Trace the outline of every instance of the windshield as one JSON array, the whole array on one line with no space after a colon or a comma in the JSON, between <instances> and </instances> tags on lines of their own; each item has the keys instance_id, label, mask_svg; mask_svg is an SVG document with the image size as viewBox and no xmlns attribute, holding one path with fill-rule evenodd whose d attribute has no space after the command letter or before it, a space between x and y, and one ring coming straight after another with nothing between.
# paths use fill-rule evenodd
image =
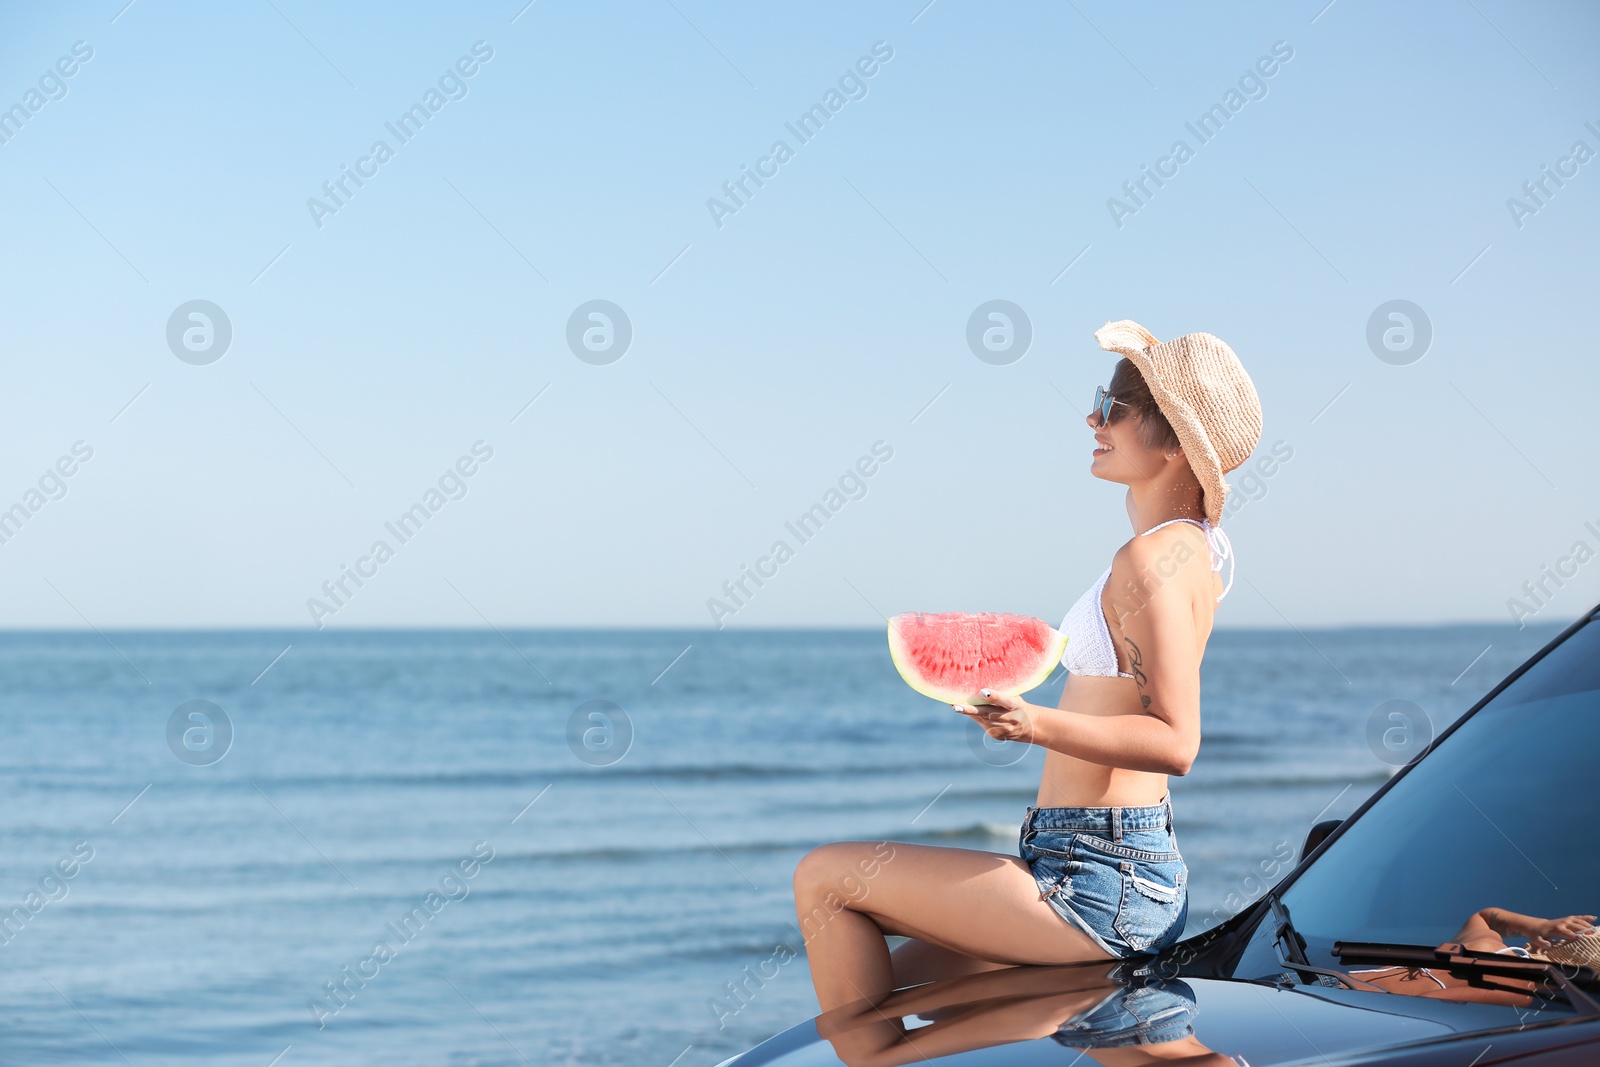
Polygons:
<instances>
[{"instance_id":1,"label":"windshield","mask_svg":"<svg viewBox=\"0 0 1600 1067\"><path fill-rule=\"evenodd\" d=\"M1587 930L1600 909L1600 805L1592 790L1600 771L1600 623L1579 629L1483 707L1389 789L1286 890L1281 899L1313 965L1353 972L1372 965L1342 964L1332 954L1334 941L1387 942L1434 946L1456 940L1480 951L1540 947L1539 932ZM1258 950L1271 936L1269 919L1256 934L1238 977L1252 977L1272 955Z\"/></svg>"}]
</instances>

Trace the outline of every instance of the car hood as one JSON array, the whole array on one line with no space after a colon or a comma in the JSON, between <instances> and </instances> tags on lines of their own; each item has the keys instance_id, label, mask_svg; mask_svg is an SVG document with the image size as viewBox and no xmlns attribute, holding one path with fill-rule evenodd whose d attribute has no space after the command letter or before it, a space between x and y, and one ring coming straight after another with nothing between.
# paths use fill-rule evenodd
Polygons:
<instances>
[{"instance_id":1,"label":"car hood","mask_svg":"<svg viewBox=\"0 0 1600 1067\"><path fill-rule=\"evenodd\" d=\"M1440 1053L1466 1064L1492 1041L1500 1055L1600 1039L1600 1020L1551 1009L1534 1018L1511 1007L1317 986L1285 988L1233 979L1187 977L1152 983L1101 982L1098 987L1077 980L1061 994L1031 990L1021 998L1004 990L976 988L965 998L945 981L894 993L892 999L922 993L865 1013L853 1021L819 1015L724 1063L728 1067L833 1067L868 1067L901 1063L958 1062L976 1067L1060 1067L1076 1049L1135 1044L1142 1029L1149 1045L1175 1039L1200 1042L1194 1053L1214 1052L1255 1067L1296 1064L1431 1063ZM1065 968L1017 968L1035 974Z\"/></svg>"}]
</instances>

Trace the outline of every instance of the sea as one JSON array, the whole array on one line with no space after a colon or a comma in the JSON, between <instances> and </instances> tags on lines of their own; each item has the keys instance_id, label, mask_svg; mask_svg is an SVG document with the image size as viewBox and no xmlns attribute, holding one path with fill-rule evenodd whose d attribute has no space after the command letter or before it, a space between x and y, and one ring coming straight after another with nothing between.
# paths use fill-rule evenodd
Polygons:
<instances>
[{"instance_id":1,"label":"sea","mask_svg":"<svg viewBox=\"0 0 1600 1067\"><path fill-rule=\"evenodd\" d=\"M1019 824L1038 787L1042 752L988 741L968 720L908 689L892 669L882 631L9 632L0 641L0 1064L414 1065L711 1065L817 1013L792 904L791 873L805 850L834 839L898 840L1015 854ZM1532 625L1216 631L1203 664L1203 744L1191 774L1171 781L1177 835L1190 869L1191 934L1247 906L1290 868L1312 823L1345 815L1561 627ZM1054 704L1060 676L1031 697Z\"/></svg>"}]
</instances>

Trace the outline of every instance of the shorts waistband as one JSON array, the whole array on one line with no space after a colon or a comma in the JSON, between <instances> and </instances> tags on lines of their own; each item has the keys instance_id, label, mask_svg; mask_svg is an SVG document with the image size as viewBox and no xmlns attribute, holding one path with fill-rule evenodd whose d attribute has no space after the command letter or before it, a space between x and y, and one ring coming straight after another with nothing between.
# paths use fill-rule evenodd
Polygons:
<instances>
[{"instance_id":1,"label":"shorts waistband","mask_svg":"<svg viewBox=\"0 0 1600 1067\"><path fill-rule=\"evenodd\" d=\"M1172 830L1172 814L1170 793L1160 804L1141 806L1038 807L1029 805L1023 824L1024 829L1052 829L1096 831L1110 834L1113 840L1120 840L1123 833L1138 830Z\"/></svg>"}]
</instances>

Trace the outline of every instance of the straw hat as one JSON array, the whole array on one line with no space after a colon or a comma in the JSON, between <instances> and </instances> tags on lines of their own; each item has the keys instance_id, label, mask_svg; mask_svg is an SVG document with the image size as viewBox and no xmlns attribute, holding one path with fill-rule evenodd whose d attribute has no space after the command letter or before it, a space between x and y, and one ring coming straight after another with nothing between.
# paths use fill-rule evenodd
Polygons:
<instances>
[{"instance_id":1,"label":"straw hat","mask_svg":"<svg viewBox=\"0 0 1600 1067\"><path fill-rule=\"evenodd\" d=\"M1583 966L1600 971L1600 933L1589 932L1556 944L1547 945L1543 950L1528 949L1529 954L1534 958L1567 965Z\"/></svg>"},{"instance_id":2,"label":"straw hat","mask_svg":"<svg viewBox=\"0 0 1600 1067\"><path fill-rule=\"evenodd\" d=\"M1242 465L1259 442L1264 422L1257 392L1234 351L1218 337L1204 332L1190 333L1162 343L1132 319L1106 323L1094 333L1101 348L1126 356L1139 370L1163 416L1169 421L1203 490L1205 517L1214 526L1220 523L1228 486L1223 476Z\"/></svg>"}]
</instances>

